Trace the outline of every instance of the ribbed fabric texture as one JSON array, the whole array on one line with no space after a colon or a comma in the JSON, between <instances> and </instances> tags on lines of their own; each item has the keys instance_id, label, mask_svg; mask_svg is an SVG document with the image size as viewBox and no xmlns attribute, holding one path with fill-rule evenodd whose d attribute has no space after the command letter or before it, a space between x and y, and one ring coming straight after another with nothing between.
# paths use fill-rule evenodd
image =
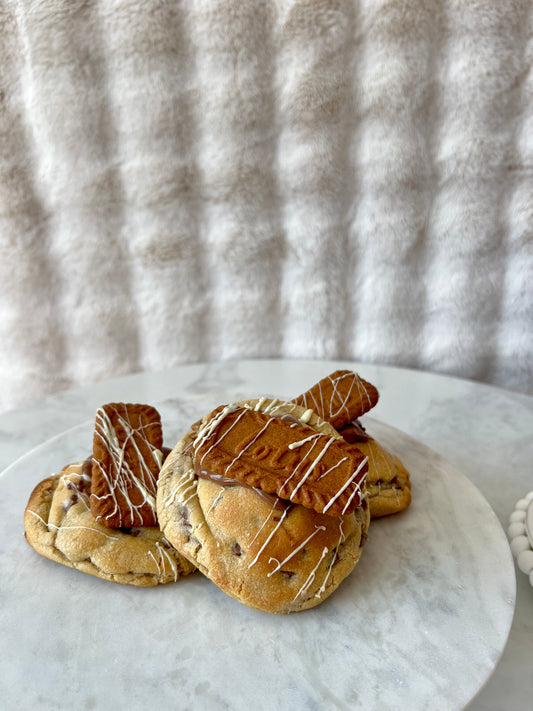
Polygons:
<instances>
[{"instance_id":1,"label":"ribbed fabric texture","mask_svg":"<svg viewBox=\"0 0 533 711\"><path fill-rule=\"evenodd\" d=\"M50 392L133 371L163 369L180 363L243 357L297 357L354 359L442 371L533 392L533 7L530 1L386 0L146 0L1 0L0 19L0 410L15 407Z\"/></svg>"}]
</instances>

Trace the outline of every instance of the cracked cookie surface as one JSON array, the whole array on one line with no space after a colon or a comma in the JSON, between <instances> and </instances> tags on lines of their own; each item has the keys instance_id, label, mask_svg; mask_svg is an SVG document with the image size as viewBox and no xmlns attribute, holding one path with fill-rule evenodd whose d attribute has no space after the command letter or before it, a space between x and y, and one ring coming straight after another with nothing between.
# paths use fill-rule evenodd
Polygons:
<instances>
[{"instance_id":1,"label":"cracked cookie surface","mask_svg":"<svg viewBox=\"0 0 533 711\"><path fill-rule=\"evenodd\" d=\"M87 461L66 465L60 473L44 479L34 489L29 499L24 516L25 534L28 542L41 556L88 574L117 583L146 587L175 581L194 570L194 566L170 545L158 527L143 527L124 529L112 529L97 522L91 513L89 503L91 476Z\"/></svg>"}]
</instances>

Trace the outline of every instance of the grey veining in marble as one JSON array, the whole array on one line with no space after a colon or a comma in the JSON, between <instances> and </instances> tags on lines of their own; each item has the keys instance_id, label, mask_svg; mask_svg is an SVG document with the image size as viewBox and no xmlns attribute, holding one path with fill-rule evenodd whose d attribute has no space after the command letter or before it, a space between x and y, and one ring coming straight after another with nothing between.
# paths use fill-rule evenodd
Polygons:
<instances>
[{"instance_id":1,"label":"grey veining in marble","mask_svg":"<svg viewBox=\"0 0 533 711\"><path fill-rule=\"evenodd\" d=\"M70 418L70 428L11 465L0 478L0 522L4 547L0 554L2 648L0 658L3 671L2 697L7 705L51 709L102 709L151 707L181 709L299 709L459 709L469 702L491 674L504 647L513 614L515 583L512 557L499 521L477 488L446 460L417 441L375 419L367 419L369 430L401 456L412 475L414 498L411 508L397 517L373 522L362 559L354 572L327 602L311 611L280 617L248 610L199 575L154 590L129 588L100 581L40 558L25 543L22 533L22 512L32 485L67 462L85 456L91 442L92 419L75 424ZM161 409L167 443L212 406L256 391L260 381L268 393L297 394L314 381L314 371L297 376L292 369L258 378L253 364L242 367L238 376L227 366L223 387L208 395L199 385L200 367L177 394L167 379L155 379L150 389L129 389L129 399L150 401ZM120 382L90 397L109 401L127 392ZM374 374L385 399L387 388L378 368ZM68 409L68 395L56 402ZM82 419L87 408L74 406Z\"/></svg>"}]
</instances>

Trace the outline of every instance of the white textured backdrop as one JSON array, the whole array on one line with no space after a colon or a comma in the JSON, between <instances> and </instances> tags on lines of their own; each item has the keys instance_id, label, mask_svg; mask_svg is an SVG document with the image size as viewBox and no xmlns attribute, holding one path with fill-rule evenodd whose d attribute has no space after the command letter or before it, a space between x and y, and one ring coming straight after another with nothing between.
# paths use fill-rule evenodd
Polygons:
<instances>
[{"instance_id":1,"label":"white textured backdrop","mask_svg":"<svg viewBox=\"0 0 533 711\"><path fill-rule=\"evenodd\" d=\"M533 6L530 0L275 0L0 0L0 409L14 408L40 395L126 372L161 369L183 362L258 356L349 358L436 370L533 392Z\"/></svg>"}]
</instances>

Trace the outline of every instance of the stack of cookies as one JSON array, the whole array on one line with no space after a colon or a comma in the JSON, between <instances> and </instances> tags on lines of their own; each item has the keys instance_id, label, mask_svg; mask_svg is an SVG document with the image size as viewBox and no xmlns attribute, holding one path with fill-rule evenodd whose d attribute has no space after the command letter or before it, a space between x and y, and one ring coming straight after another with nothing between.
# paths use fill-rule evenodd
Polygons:
<instances>
[{"instance_id":1,"label":"stack of cookies","mask_svg":"<svg viewBox=\"0 0 533 711\"><path fill-rule=\"evenodd\" d=\"M195 567L168 543L157 524L155 505L157 482L162 462L162 431L159 413L151 406L111 403L97 410L93 443L93 455L86 460L65 466L61 472L42 481L33 490L26 508L24 520L27 540L36 551L47 558L92 575L118 583L148 586L171 582L193 571Z\"/></svg>"},{"instance_id":2,"label":"stack of cookies","mask_svg":"<svg viewBox=\"0 0 533 711\"><path fill-rule=\"evenodd\" d=\"M385 450L375 439L369 437L358 419L377 404L379 394L376 388L351 371L345 370L336 372L320 381L308 391L294 400L298 404L314 410L321 418L330 423L346 441L356 445L359 450L368 458L368 473L366 479L366 490L372 519L397 513L407 508L411 502L411 487L409 475L398 458Z\"/></svg>"},{"instance_id":3,"label":"stack of cookies","mask_svg":"<svg viewBox=\"0 0 533 711\"><path fill-rule=\"evenodd\" d=\"M160 415L150 406L118 403L105 405L97 411L92 458L65 467L61 473L40 483L30 497L25 514L26 539L42 556L114 582L146 586L171 582L198 569L222 590L249 607L274 613L286 613L314 607L327 598L356 566L362 552L371 519L399 512L410 504L410 480L400 461L367 435L358 419L378 402L378 390L351 371L337 371L291 402L264 398L222 405L191 426L165 458Z\"/></svg>"}]
</instances>

